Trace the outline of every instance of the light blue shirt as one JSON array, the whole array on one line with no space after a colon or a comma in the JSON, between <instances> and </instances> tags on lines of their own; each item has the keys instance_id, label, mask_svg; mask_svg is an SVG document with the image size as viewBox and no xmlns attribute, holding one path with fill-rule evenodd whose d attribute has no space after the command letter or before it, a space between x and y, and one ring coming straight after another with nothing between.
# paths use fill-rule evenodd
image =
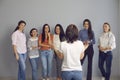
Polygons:
<instances>
[{"instance_id":1,"label":"light blue shirt","mask_svg":"<svg viewBox=\"0 0 120 80\"><path fill-rule=\"evenodd\" d=\"M90 40L88 36L88 30L84 28L85 29L83 29L79 31L79 35L78 39L82 41L90 41L90 45L96 44L95 43L95 36L93 31L92 30L93 37L94 38Z\"/></svg>"}]
</instances>

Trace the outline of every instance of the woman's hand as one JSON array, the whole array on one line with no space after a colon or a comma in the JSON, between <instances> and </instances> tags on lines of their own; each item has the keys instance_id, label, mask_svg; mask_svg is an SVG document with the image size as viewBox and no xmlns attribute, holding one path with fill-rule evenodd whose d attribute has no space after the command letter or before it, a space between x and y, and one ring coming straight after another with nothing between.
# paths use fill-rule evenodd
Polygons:
<instances>
[{"instance_id":1,"label":"woman's hand","mask_svg":"<svg viewBox=\"0 0 120 80\"><path fill-rule=\"evenodd\" d=\"M50 33L48 33L48 37L50 38Z\"/></svg>"},{"instance_id":2,"label":"woman's hand","mask_svg":"<svg viewBox=\"0 0 120 80\"><path fill-rule=\"evenodd\" d=\"M84 56L84 52L82 52L80 56L80 60L82 60Z\"/></svg>"},{"instance_id":3,"label":"woman's hand","mask_svg":"<svg viewBox=\"0 0 120 80\"><path fill-rule=\"evenodd\" d=\"M17 61L19 60L19 56L17 50L16 45L13 45L13 49L15 57Z\"/></svg>"},{"instance_id":4,"label":"woman's hand","mask_svg":"<svg viewBox=\"0 0 120 80\"><path fill-rule=\"evenodd\" d=\"M86 43L84 44L85 50L88 48L89 44L90 43Z\"/></svg>"},{"instance_id":5,"label":"woman's hand","mask_svg":"<svg viewBox=\"0 0 120 80\"><path fill-rule=\"evenodd\" d=\"M108 47L105 49L110 50L111 50L111 47Z\"/></svg>"},{"instance_id":6,"label":"woman's hand","mask_svg":"<svg viewBox=\"0 0 120 80\"><path fill-rule=\"evenodd\" d=\"M38 49L38 46L32 46L32 50L37 49Z\"/></svg>"},{"instance_id":7,"label":"woman's hand","mask_svg":"<svg viewBox=\"0 0 120 80\"><path fill-rule=\"evenodd\" d=\"M103 47L99 46L98 47L100 51L104 51Z\"/></svg>"},{"instance_id":8,"label":"woman's hand","mask_svg":"<svg viewBox=\"0 0 120 80\"><path fill-rule=\"evenodd\" d=\"M50 44L50 48L54 50L55 50L55 48L53 44Z\"/></svg>"},{"instance_id":9,"label":"woman's hand","mask_svg":"<svg viewBox=\"0 0 120 80\"><path fill-rule=\"evenodd\" d=\"M106 47L106 48L99 46L98 45L99 50L103 52L103 51L108 50L110 50L110 47Z\"/></svg>"},{"instance_id":10,"label":"woman's hand","mask_svg":"<svg viewBox=\"0 0 120 80\"><path fill-rule=\"evenodd\" d=\"M90 41L88 39L87 41L83 41L83 44L86 45L86 44L90 44Z\"/></svg>"},{"instance_id":11,"label":"woman's hand","mask_svg":"<svg viewBox=\"0 0 120 80\"><path fill-rule=\"evenodd\" d=\"M19 60L19 56L17 52L15 56L17 61Z\"/></svg>"}]
</instances>

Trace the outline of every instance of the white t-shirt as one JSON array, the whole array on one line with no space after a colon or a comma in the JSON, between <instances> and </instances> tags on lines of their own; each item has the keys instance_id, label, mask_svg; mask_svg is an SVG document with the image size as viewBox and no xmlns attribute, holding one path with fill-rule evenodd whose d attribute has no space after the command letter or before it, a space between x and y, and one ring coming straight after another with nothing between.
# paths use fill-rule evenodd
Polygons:
<instances>
[{"instance_id":1,"label":"white t-shirt","mask_svg":"<svg viewBox=\"0 0 120 80\"><path fill-rule=\"evenodd\" d=\"M53 40L53 44L55 48L55 49L60 50L60 42L61 44L60 40L59 35L54 34Z\"/></svg>"},{"instance_id":2,"label":"white t-shirt","mask_svg":"<svg viewBox=\"0 0 120 80\"><path fill-rule=\"evenodd\" d=\"M76 41L73 43L67 43L66 41L61 43L61 50L64 55L62 66L62 71L73 71L77 70L78 71L82 71L82 68L80 60L80 56L83 51L84 53L84 49L85 49L83 44L82 41L76 40L78 41Z\"/></svg>"},{"instance_id":3,"label":"white t-shirt","mask_svg":"<svg viewBox=\"0 0 120 80\"><path fill-rule=\"evenodd\" d=\"M21 54L28 52L27 51L26 42L26 38L25 34L21 32L19 30L15 31L12 35L12 45L16 45L18 53Z\"/></svg>"}]
</instances>

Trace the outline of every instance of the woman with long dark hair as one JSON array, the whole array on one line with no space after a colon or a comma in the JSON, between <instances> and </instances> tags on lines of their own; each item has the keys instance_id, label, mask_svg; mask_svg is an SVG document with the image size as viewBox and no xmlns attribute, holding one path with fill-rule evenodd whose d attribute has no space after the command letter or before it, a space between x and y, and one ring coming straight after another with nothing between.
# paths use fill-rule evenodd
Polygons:
<instances>
[{"instance_id":1,"label":"woman with long dark hair","mask_svg":"<svg viewBox=\"0 0 120 80\"><path fill-rule=\"evenodd\" d=\"M65 41L65 33L64 33L63 27L61 26L61 24L56 24L55 29L54 29L54 32L55 33L53 38L53 45L54 45L54 49L55 49L55 51L58 50L60 51L60 44L61 44L61 42ZM56 71L57 71L57 80L62 80L62 78L61 78L61 64L62 64L62 60L59 59L58 56L55 54L55 60L56 60L56 69L57 69ZM55 52L56 53L56 52Z\"/></svg>"},{"instance_id":2,"label":"woman with long dark hair","mask_svg":"<svg viewBox=\"0 0 120 80\"><path fill-rule=\"evenodd\" d=\"M88 57L88 61L87 74L87 80L92 80L92 65L93 55L94 53L93 46L95 43L95 38L94 33L92 29L91 21L89 19L85 19L83 22L83 26L84 28L83 29L79 31L79 38L77 39L81 40L84 44L89 44L88 48L85 50L85 55L83 59L82 58L81 63L82 65L85 59L87 55Z\"/></svg>"},{"instance_id":3,"label":"woman with long dark hair","mask_svg":"<svg viewBox=\"0 0 120 80\"><path fill-rule=\"evenodd\" d=\"M39 36L39 38L38 43L39 41L39 47L42 47L40 48L41 54L42 68L43 68L42 71L43 80L47 79L48 80L50 79L51 75L52 64L53 54L52 48L53 46L53 36L50 32L50 26L48 24L44 24L43 27L42 32Z\"/></svg>"},{"instance_id":4,"label":"woman with long dark hair","mask_svg":"<svg viewBox=\"0 0 120 80\"><path fill-rule=\"evenodd\" d=\"M99 68L101 72L102 76L102 80L110 80L111 69L112 63L112 58L113 58L112 54L112 50L116 48L115 36L114 35L111 31L110 26L110 24L106 22L106 23L103 24L103 32L99 38L99 42L98 40L99 46L98 44L99 52ZM104 63L106 63L106 67L104 69Z\"/></svg>"},{"instance_id":5,"label":"woman with long dark hair","mask_svg":"<svg viewBox=\"0 0 120 80\"><path fill-rule=\"evenodd\" d=\"M25 60L26 62L27 53L26 55L27 50L26 43L26 37L23 31L26 25L26 22L22 20L18 22L18 25L14 31L12 35L12 42L14 54L16 58L16 59L18 62L19 67L18 74L18 80L26 80L25 73L26 67Z\"/></svg>"}]
</instances>

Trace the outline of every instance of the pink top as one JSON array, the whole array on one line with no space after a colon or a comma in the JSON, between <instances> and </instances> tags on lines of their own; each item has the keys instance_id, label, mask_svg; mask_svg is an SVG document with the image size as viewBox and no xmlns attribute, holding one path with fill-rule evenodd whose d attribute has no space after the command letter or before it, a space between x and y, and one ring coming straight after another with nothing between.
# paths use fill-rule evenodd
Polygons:
<instances>
[{"instance_id":1,"label":"pink top","mask_svg":"<svg viewBox=\"0 0 120 80\"><path fill-rule=\"evenodd\" d=\"M27 52L26 41L26 37L24 33L19 31L18 29L17 31L15 31L12 35L12 45L16 45L18 53L21 54L26 53Z\"/></svg>"}]
</instances>

